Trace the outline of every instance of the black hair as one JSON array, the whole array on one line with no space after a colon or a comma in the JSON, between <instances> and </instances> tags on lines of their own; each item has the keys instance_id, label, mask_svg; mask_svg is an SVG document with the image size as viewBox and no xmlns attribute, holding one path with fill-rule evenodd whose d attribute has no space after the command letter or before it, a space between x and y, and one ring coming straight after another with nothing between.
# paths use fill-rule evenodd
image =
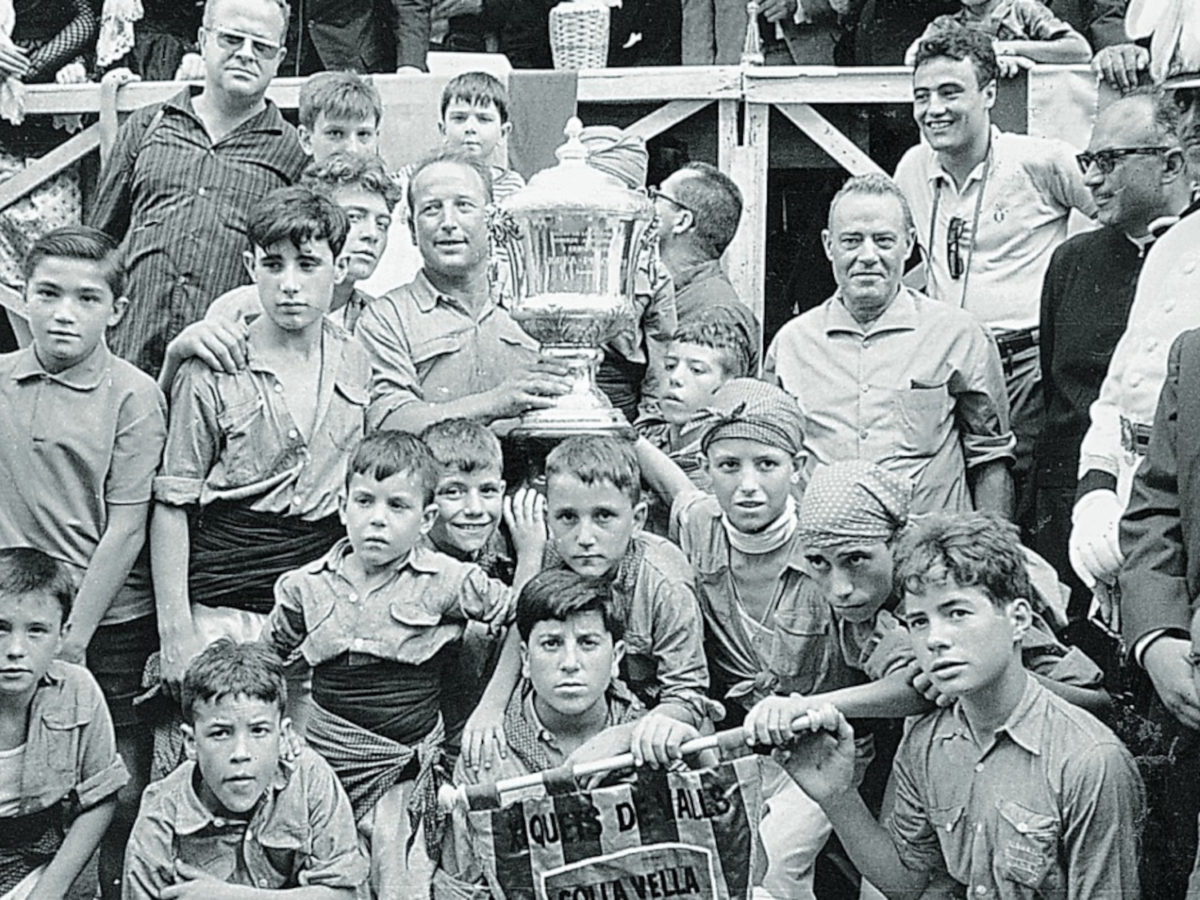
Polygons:
<instances>
[{"instance_id":1,"label":"black hair","mask_svg":"<svg viewBox=\"0 0 1200 900\"><path fill-rule=\"evenodd\" d=\"M354 474L366 475L381 481L403 472L417 479L421 487L422 501L425 505L432 504L439 474L439 466L425 443L417 436L407 432L382 430L374 432L363 439L354 452L347 467L346 480L347 488Z\"/></svg>"},{"instance_id":2,"label":"black hair","mask_svg":"<svg viewBox=\"0 0 1200 900\"><path fill-rule=\"evenodd\" d=\"M182 684L182 709L184 721L190 724L195 722L195 707L198 702L213 702L221 698L242 696L275 705L283 714L287 701L287 687L282 663L276 654L264 644L257 642L238 642L224 636L206 647L188 666Z\"/></svg>"},{"instance_id":3,"label":"black hair","mask_svg":"<svg viewBox=\"0 0 1200 900\"><path fill-rule=\"evenodd\" d=\"M75 593L75 586L71 574L65 565L42 551L28 547L0 547L0 596L19 596L42 593L53 597L61 608L63 624L69 619Z\"/></svg>"},{"instance_id":4,"label":"black hair","mask_svg":"<svg viewBox=\"0 0 1200 900\"><path fill-rule=\"evenodd\" d=\"M327 197L306 187L295 185L276 189L269 193L251 210L247 225L248 236L253 246L265 250L283 241L288 241L298 248L306 242L327 242L335 260L341 254L348 233L349 223L345 212Z\"/></svg>"},{"instance_id":5,"label":"black hair","mask_svg":"<svg viewBox=\"0 0 1200 900\"><path fill-rule=\"evenodd\" d=\"M53 229L34 241L23 259L22 274L27 283L31 279L39 264L45 259L56 258L94 262L101 268L103 277L115 300L123 296L125 287L124 270L118 243L105 232L83 225L71 225Z\"/></svg>"},{"instance_id":6,"label":"black hair","mask_svg":"<svg viewBox=\"0 0 1200 900\"><path fill-rule=\"evenodd\" d=\"M541 571L524 585L519 595L516 611L516 625L522 641L528 641L534 627L538 622L550 620L565 622L571 615L591 611L600 612L606 630L611 634L614 642L623 639L624 625L615 614L612 586L605 580L580 575L565 567L555 567Z\"/></svg>"}]
</instances>

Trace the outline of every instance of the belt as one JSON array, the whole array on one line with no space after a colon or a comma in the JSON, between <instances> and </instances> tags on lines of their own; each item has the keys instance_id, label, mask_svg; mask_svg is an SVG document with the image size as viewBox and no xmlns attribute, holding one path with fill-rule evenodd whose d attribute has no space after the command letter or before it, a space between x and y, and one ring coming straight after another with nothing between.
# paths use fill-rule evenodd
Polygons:
<instances>
[{"instance_id":1,"label":"belt","mask_svg":"<svg viewBox=\"0 0 1200 900\"><path fill-rule=\"evenodd\" d=\"M1127 452L1144 456L1147 451L1152 429L1151 426L1135 423L1121 415L1120 420L1121 442L1123 449Z\"/></svg>"},{"instance_id":2,"label":"belt","mask_svg":"<svg viewBox=\"0 0 1200 900\"><path fill-rule=\"evenodd\" d=\"M1040 328L1036 328L995 332L994 335L1000 354L1002 358L1009 358L1029 349L1036 348L1039 344Z\"/></svg>"}]
</instances>

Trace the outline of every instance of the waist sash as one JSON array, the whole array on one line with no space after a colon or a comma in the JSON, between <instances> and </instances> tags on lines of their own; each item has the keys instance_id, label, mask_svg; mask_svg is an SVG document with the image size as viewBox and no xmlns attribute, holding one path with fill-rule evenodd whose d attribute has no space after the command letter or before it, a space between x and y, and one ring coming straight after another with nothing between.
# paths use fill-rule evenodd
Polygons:
<instances>
[{"instance_id":1,"label":"waist sash","mask_svg":"<svg viewBox=\"0 0 1200 900\"><path fill-rule=\"evenodd\" d=\"M190 540L189 595L191 602L268 614L274 605L274 585L279 576L319 558L345 533L336 515L312 522L295 517L257 512L241 504L215 503L202 509L192 523Z\"/></svg>"}]
</instances>

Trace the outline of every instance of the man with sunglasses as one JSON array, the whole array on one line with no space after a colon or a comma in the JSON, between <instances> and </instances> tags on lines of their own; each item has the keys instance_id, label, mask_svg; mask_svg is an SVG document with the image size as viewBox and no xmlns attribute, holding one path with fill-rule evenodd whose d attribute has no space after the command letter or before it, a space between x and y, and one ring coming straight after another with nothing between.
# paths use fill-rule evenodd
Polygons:
<instances>
[{"instance_id":1,"label":"man with sunglasses","mask_svg":"<svg viewBox=\"0 0 1200 900\"><path fill-rule=\"evenodd\" d=\"M1118 100L1099 113L1086 151L1076 157L1098 207L1102 227L1073 236L1055 250L1042 287L1040 325L1045 416L1035 444L1036 502L1034 546L1070 584L1071 600L1068 611L1074 638L1098 661L1112 654L1109 645L1085 621L1092 591L1072 575L1067 553L1077 486L1080 446L1089 427L1089 407L1097 398L1113 351L1124 332L1139 273L1152 243L1189 202L1182 154L1171 121L1157 114L1155 96L1143 93ZM1116 456L1105 463L1105 471L1116 474ZM1107 524L1115 529L1115 514ZM1094 515L1084 519L1091 526Z\"/></svg>"},{"instance_id":2,"label":"man with sunglasses","mask_svg":"<svg viewBox=\"0 0 1200 900\"><path fill-rule=\"evenodd\" d=\"M1042 281L1053 250L1066 238L1068 219L1072 208L1092 217L1096 208L1075 162L1073 149L1066 142L1003 132L990 121L996 98L998 67L991 39L982 33L950 25L919 44L913 78L914 117L926 141L907 152L896 169L896 179L912 208L924 263L927 295L973 313L995 336L1004 368L1013 430L1018 440L1014 470L1018 523L1026 520L1032 510L1030 479L1033 439L1041 422L1038 315Z\"/></svg>"},{"instance_id":3,"label":"man with sunglasses","mask_svg":"<svg viewBox=\"0 0 1200 900\"><path fill-rule=\"evenodd\" d=\"M113 351L155 376L162 364L166 346L184 327L202 318L212 299L247 281L241 255L248 247L245 216L255 201L274 189L295 182L307 161L295 131L264 94L283 57L289 10L286 0L208 0L198 38L204 69L203 88L195 95L187 88L168 101L135 112L122 127L104 169L88 222L123 242L130 304L127 315L108 337Z\"/></svg>"},{"instance_id":4,"label":"man with sunglasses","mask_svg":"<svg viewBox=\"0 0 1200 900\"><path fill-rule=\"evenodd\" d=\"M706 320L720 320L732 324L744 335L751 352L750 374L757 374L761 355L761 327L750 307L741 301L721 266L721 257L736 233L743 207L741 191L730 178L708 163L691 161L667 177L659 187L650 189L658 222L658 237L661 260L674 280L677 322L679 326Z\"/></svg>"}]
</instances>

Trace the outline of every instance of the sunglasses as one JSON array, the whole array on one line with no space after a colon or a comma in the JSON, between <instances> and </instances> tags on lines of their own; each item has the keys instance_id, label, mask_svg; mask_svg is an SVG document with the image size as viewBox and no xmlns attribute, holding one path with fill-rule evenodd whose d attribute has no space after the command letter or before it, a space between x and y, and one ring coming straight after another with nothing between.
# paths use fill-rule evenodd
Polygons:
<instances>
[{"instance_id":1,"label":"sunglasses","mask_svg":"<svg viewBox=\"0 0 1200 900\"><path fill-rule=\"evenodd\" d=\"M963 239L965 232L966 220L960 217L952 217L949 222L947 244L947 254L950 274L953 280L957 280L963 276L965 268L962 250Z\"/></svg>"},{"instance_id":2,"label":"sunglasses","mask_svg":"<svg viewBox=\"0 0 1200 900\"><path fill-rule=\"evenodd\" d=\"M248 41L254 55L261 60L271 60L277 57L282 48L281 44L273 42L232 30L217 28L205 28L206 33L212 35L220 49L227 53L239 51Z\"/></svg>"},{"instance_id":3,"label":"sunglasses","mask_svg":"<svg viewBox=\"0 0 1200 900\"><path fill-rule=\"evenodd\" d=\"M1146 155L1159 155L1167 152L1172 148L1162 147L1137 147L1133 148L1108 148L1094 152L1085 152L1077 154L1076 159L1081 171L1086 174L1090 166L1094 164L1101 173L1106 175L1113 172L1119 160L1127 156Z\"/></svg>"},{"instance_id":4,"label":"sunglasses","mask_svg":"<svg viewBox=\"0 0 1200 900\"><path fill-rule=\"evenodd\" d=\"M651 187L646 191L652 200L662 199L675 206L680 209L690 212L695 215L695 210L690 206L663 192L658 187Z\"/></svg>"}]
</instances>

